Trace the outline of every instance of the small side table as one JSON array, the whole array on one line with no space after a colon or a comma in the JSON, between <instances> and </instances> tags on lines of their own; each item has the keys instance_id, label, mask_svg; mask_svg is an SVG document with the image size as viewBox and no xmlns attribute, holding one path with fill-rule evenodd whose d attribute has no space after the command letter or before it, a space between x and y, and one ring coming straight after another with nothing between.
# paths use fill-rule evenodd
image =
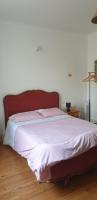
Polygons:
<instances>
[{"instance_id":1,"label":"small side table","mask_svg":"<svg viewBox=\"0 0 97 200\"><path fill-rule=\"evenodd\" d=\"M75 109L71 109L68 113L70 115L74 117L75 117L79 118L80 116L80 111Z\"/></svg>"}]
</instances>

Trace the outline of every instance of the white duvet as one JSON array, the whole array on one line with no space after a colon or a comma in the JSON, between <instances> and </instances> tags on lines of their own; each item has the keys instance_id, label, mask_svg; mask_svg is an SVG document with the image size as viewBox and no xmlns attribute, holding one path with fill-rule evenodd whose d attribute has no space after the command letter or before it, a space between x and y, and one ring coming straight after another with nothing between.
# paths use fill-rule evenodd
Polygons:
<instances>
[{"instance_id":1,"label":"white duvet","mask_svg":"<svg viewBox=\"0 0 97 200\"><path fill-rule=\"evenodd\" d=\"M16 123L11 120L9 120L7 127L5 136L4 140L4 144L8 144L9 145L20 154L26 158L31 169L35 172L38 181L45 181L51 178L50 175L50 170L46 175L43 175L48 166L54 165L56 163L62 160L66 160L73 157L77 156L82 153L97 145L97 125L95 125L86 121L72 117L68 115L60 115L60 116L44 118L45 119L40 119L23 122Z\"/></svg>"}]
</instances>

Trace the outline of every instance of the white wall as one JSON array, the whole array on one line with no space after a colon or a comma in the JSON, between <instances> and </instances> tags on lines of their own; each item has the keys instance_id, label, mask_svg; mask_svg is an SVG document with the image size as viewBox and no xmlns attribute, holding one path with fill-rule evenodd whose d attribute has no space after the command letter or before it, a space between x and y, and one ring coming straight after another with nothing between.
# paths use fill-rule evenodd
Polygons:
<instances>
[{"instance_id":1,"label":"white wall","mask_svg":"<svg viewBox=\"0 0 97 200\"><path fill-rule=\"evenodd\" d=\"M92 33L88 35L88 71L92 72L93 71L95 70L95 65L94 63L96 59L97 61L97 32L93 33ZM93 121L97 122L97 83L93 83L92 81L91 86L91 117L92 121Z\"/></svg>"},{"instance_id":2,"label":"white wall","mask_svg":"<svg viewBox=\"0 0 97 200\"><path fill-rule=\"evenodd\" d=\"M65 33L62 31L57 31L32 27L27 25L19 24L14 24L7 22L2 22L1 20L0 25L0 125L2 128L4 119L2 99L6 94L13 93L15 94L29 89L42 89L50 91L58 91L61 95L61 106L63 107L67 101L71 101L72 106L77 106L83 113L84 107L86 91L86 86L81 82L87 70L87 38L85 35L70 33ZM40 44L41 48L40 51L35 51ZM68 73L72 73L72 78L68 77Z\"/></svg>"}]
</instances>

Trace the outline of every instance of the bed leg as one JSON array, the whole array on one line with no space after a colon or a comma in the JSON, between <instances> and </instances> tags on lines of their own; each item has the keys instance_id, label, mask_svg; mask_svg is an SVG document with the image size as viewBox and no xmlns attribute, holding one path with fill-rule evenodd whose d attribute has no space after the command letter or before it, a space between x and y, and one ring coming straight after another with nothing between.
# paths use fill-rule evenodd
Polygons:
<instances>
[{"instance_id":1,"label":"bed leg","mask_svg":"<svg viewBox=\"0 0 97 200\"><path fill-rule=\"evenodd\" d=\"M68 185L70 181L70 177L66 177L64 180L64 186L67 186Z\"/></svg>"}]
</instances>

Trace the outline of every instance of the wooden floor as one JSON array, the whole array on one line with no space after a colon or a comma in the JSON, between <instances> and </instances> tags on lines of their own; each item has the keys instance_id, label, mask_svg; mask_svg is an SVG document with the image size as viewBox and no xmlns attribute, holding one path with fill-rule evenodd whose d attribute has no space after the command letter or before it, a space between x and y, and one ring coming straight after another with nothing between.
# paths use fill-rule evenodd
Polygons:
<instances>
[{"instance_id":1,"label":"wooden floor","mask_svg":"<svg viewBox=\"0 0 97 200\"><path fill-rule=\"evenodd\" d=\"M97 170L95 170L84 175L72 178L68 186L64 186L64 182L54 183L44 183L40 184L37 182L33 173L29 168L25 159L22 158L10 148L5 146L0 146L0 200L97 200Z\"/></svg>"}]
</instances>

